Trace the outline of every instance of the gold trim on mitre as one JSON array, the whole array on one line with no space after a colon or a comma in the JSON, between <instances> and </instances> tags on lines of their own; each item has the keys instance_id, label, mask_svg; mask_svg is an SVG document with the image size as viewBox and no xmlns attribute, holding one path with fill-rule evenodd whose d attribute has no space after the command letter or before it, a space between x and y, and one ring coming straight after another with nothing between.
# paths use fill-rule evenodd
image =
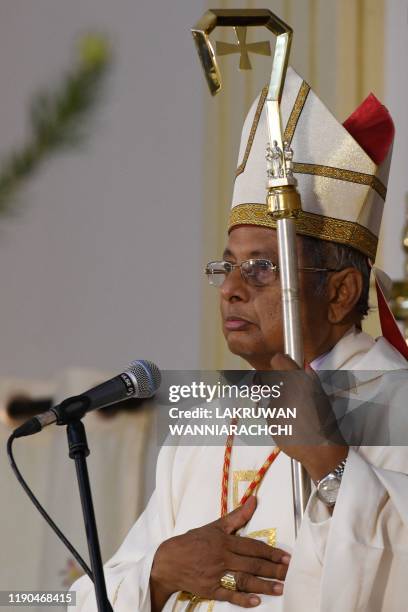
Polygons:
<instances>
[{"instance_id":1,"label":"gold trim on mitre","mask_svg":"<svg viewBox=\"0 0 408 612\"><path fill-rule=\"evenodd\" d=\"M285 129L283 140L291 144L294 134L308 95L311 89L307 82L303 81L298 93L297 97L292 110Z\"/></svg>"},{"instance_id":2,"label":"gold trim on mitre","mask_svg":"<svg viewBox=\"0 0 408 612\"><path fill-rule=\"evenodd\" d=\"M291 144L296 128L298 122L311 87L303 80L284 132L284 140ZM249 157L256 132L268 92L268 86L265 86L262 91L259 100L252 124L244 155L242 162L238 167L236 171L236 177L243 173L245 170L246 164Z\"/></svg>"},{"instance_id":3,"label":"gold trim on mitre","mask_svg":"<svg viewBox=\"0 0 408 612\"><path fill-rule=\"evenodd\" d=\"M307 174L345 181L368 186L374 189L385 202L387 191L386 187L377 176L345 169L328 166L313 164L294 162L293 167L293 173Z\"/></svg>"},{"instance_id":4,"label":"gold trim on mitre","mask_svg":"<svg viewBox=\"0 0 408 612\"><path fill-rule=\"evenodd\" d=\"M250 154L253 142L264 105L267 97L268 91L268 86L265 86L262 91L259 99L257 108L254 117L250 132L245 151L242 163L238 167L236 171L236 176L244 172L249 155Z\"/></svg>"},{"instance_id":5,"label":"gold trim on mitre","mask_svg":"<svg viewBox=\"0 0 408 612\"><path fill-rule=\"evenodd\" d=\"M374 260L378 242L377 237L365 227L357 223L312 213L302 210L295 221L297 233L328 241L346 245L355 248ZM276 221L270 216L266 204L248 203L234 206L229 214L228 231L238 225L256 225L276 229Z\"/></svg>"}]
</instances>

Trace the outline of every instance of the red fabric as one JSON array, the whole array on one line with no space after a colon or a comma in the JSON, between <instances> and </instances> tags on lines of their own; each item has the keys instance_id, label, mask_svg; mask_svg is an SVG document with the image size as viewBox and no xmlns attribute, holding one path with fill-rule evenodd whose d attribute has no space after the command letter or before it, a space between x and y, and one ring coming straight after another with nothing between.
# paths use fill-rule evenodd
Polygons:
<instances>
[{"instance_id":1,"label":"red fabric","mask_svg":"<svg viewBox=\"0 0 408 612\"><path fill-rule=\"evenodd\" d=\"M377 281L376 282L376 288L380 320L383 336L398 350L403 357L408 360L408 346L400 330L390 309L386 299Z\"/></svg>"},{"instance_id":2,"label":"red fabric","mask_svg":"<svg viewBox=\"0 0 408 612\"><path fill-rule=\"evenodd\" d=\"M345 128L375 163L378 165L384 160L387 155L393 140L395 131L394 124L390 115L385 106L381 104L377 98L371 93L343 124Z\"/></svg>"},{"instance_id":3,"label":"red fabric","mask_svg":"<svg viewBox=\"0 0 408 612\"><path fill-rule=\"evenodd\" d=\"M378 165L386 158L393 140L395 132L394 124L388 111L373 94L370 94L343 124L344 127L374 162ZM408 361L408 346L397 324L384 295L377 281L376 286L380 322L383 335Z\"/></svg>"}]
</instances>

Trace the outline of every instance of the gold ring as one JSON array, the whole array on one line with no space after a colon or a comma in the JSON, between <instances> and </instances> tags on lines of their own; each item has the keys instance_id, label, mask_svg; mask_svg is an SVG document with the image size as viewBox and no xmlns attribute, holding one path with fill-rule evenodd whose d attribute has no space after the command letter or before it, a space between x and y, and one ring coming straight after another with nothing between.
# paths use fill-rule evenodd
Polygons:
<instances>
[{"instance_id":1,"label":"gold ring","mask_svg":"<svg viewBox=\"0 0 408 612\"><path fill-rule=\"evenodd\" d=\"M221 577L220 582L221 586L225 588L226 589L233 591L237 591L237 585L236 580L234 574L230 573L226 573Z\"/></svg>"}]
</instances>

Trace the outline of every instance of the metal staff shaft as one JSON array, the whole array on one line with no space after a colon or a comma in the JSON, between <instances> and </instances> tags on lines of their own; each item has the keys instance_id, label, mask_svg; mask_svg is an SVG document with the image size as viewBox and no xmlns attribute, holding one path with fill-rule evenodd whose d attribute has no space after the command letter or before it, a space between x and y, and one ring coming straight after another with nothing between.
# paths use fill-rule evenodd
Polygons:
<instances>
[{"instance_id":1,"label":"metal staff shaft","mask_svg":"<svg viewBox=\"0 0 408 612\"><path fill-rule=\"evenodd\" d=\"M285 352L301 367L303 366L303 350L299 296L295 220L291 218L277 219L277 231L279 255L279 264L282 299L284 339ZM291 462L292 474L292 486L295 529L296 536L299 531L304 512L310 493L310 480L303 466L292 458Z\"/></svg>"},{"instance_id":2,"label":"metal staff shaft","mask_svg":"<svg viewBox=\"0 0 408 612\"><path fill-rule=\"evenodd\" d=\"M297 260L295 221L293 218L277 219L277 231L279 254L279 265L282 299L284 334L285 351L301 368L303 365L303 349L302 336L300 316Z\"/></svg>"},{"instance_id":3,"label":"metal staff shaft","mask_svg":"<svg viewBox=\"0 0 408 612\"><path fill-rule=\"evenodd\" d=\"M291 157L293 153L288 144L283 142L279 99L279 89L276 83L275 75L276 71L274 62L266 105L269 137L270 142L267 151L267 158L268 193L267 198L268 212L276 221L278 241L283 318L284 340L284 350L299 366L303 368L303 341L301 325L299 301L298 268L295 221L301 210L301 203L300 196L296 189L296 180L293 175L291 164ZM310 480L303 466L296 461L292 459L292 486L295 534L298 534L311 489ZM278 55L277 62L283 63Z\"/></svg>"}]
</instances>

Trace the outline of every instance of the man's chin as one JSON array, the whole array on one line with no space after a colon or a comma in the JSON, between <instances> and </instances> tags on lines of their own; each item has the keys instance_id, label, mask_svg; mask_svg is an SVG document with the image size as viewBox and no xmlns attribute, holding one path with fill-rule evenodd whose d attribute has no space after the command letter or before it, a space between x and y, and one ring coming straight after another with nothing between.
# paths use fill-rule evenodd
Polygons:
<instances>
[{"instance_id":1,"label":"man's chin","mask_svg":"<svg viewBox=\"0 0 408 612\"><path fill-rule=\"evenodd\" d=\"M248 338L245 338L239 335L242 332L231 332L226 339L229 350L232 354L236 355L242 358L250 363L251 356L256 354L255 348L252 343L248 341Z\"/></svg>"},{"instance_id":2,"label":"man's chin","mask_svg":"<svg viewBox=\"0 0 408 612\"><path fill-rule=\"evenodd\" d=\"M283 352L283 349L276 348L276 351L269 349L267 350L263 345L261 346L257 343L251 342L248 336L241 335L241 332L232 332L226 338L228 348L231 353L240 357L247 362L250 367L259 370L269 370L270 361L276 352Z\"/></svg>"}]
</instances>

